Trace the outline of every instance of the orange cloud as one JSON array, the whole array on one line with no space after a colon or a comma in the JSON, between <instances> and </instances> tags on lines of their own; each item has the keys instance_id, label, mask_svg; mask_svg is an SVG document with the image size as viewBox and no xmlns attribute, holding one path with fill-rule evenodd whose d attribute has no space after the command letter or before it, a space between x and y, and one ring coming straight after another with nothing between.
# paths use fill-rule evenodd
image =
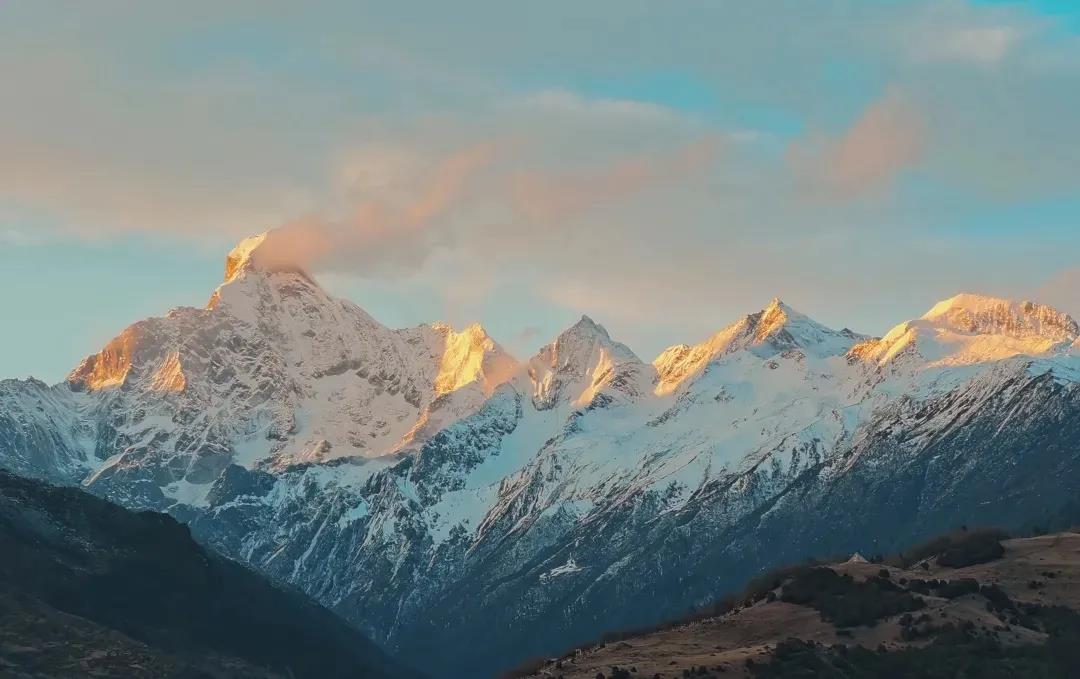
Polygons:
<instances>
[{"instance_id":1,"label":"orange cloud","mask_svg":"<svg viewBox=\"0 0 1080 679\"><path fill-rule=\"evenodd\" d=\"M448 254L449 261L470 260L470 274L455 271L441 289L449 305L467 305L488 294L495 284L491 275L483 271L494 262L538 252L552 244L547 235L595 209L620 205L643 193L686 184L689 179L703 175L718 155L719 141L713 137L704 137L690 144L653 153L619 156L591 174L516 169L529 160L513 142L483 142L450 155L425 171L424 158L398 159L397 166L384 173L379 162L388 156L382 152L352 160L342 189L353 194L347 201L354 201L347 218L335 219L313 216L291 221L273 231L259 249L259 260L266 267L356 273L366 276L408 274L422 268L438 247ZM537 221L543 221L544 229L536 229Z\"/></svg>"},{"instance_id":2,"label":"orange cloud","mask_svg":"<svg viewBox=\"0 0 1080 679\"><path fill-rule=\"evenodd\" d=\"M414 228L423 226L433 218L444 212L462 192L467 182L474 177L479 171L492 162L496 154L496 145L492 143L484 143L472 147L449 157L440 164L431 182L416 202L405 211L406 222L412 224Z\"/></svg>"},{"instance_id":3,"label":"orange cloud","mask_svg":"<svg viewBox=\"0 0 1080 679\"><path fill-rule=\"evenodd\" d=\"M829 197L847 198L872 190L887 187L898 173L916 163L922 155L924 131L921 116L898 92L891 91L868 107L843 135L833 138L819 135L796 141L788 149L788 162L803 182Z\"/></svg>"},{"instance_id":4,"label":"orange cloud","mask_svg":"<svg viewBox=\"0 0 1080 679\"><path fill-rule=\"evenodd\" d=\"M348 219L332 221L317 217L309 217L287 223L272 232L259 251L260 262L265 266L310 269L337 269L366 272L416 267L426 260L430 245L424 241L425 234L434 229L463 196L470 183L495 157L496 145L485 142L450 155L437 164L433 171L415 188L415 198L400 205L378 200L366 200L357 205Z\"/></svg>"}]
</instances>

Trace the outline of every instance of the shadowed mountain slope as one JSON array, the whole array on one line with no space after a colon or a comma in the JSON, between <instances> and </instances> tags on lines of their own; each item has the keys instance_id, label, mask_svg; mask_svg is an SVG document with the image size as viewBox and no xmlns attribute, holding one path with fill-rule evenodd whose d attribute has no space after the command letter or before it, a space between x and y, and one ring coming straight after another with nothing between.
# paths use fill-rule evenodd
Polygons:
<instances>
[{"instance_id":1,"label":"shadowed mountain slope","mask_svg":"<svg viewBox=\"0 0 1080 679\"><path fill-rule=\"evenodd\" d=\"M346 623L297 592L281 591L247 568L204 550L192 541L188 529L167 515L149 512L134 513L75 489L53 487L0 472L0 657L0 672L3 676L290 677L400 677L419 676L399 665Z\"/></svg>"}]
</instances>

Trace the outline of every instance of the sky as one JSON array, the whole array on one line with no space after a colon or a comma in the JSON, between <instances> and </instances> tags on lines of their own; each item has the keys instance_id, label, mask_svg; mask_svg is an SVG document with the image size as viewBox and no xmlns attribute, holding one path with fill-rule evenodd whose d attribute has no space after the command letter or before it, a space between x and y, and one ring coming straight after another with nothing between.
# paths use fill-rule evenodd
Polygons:
<instances>
[{"instance_id":1,"label":"sky","mask_svg":"<svg viewBox=\"0 0 1080 679\"><path fill-rule=\"evenodd\" d=\"M669 344L695 342L777 297L826 324L878 335L960 291L1041 300L1080 316L1080 3L858 0L460 2L99 2L0 2L0 376L58 379L130 323L180 305L202 306L221 279L225 254L242 237L279 228L288 251L333 293L347 297L393 328L443 319L459 327L476 320L521 359L586 313L648 361Z\"/></svg>"}]
</instances>

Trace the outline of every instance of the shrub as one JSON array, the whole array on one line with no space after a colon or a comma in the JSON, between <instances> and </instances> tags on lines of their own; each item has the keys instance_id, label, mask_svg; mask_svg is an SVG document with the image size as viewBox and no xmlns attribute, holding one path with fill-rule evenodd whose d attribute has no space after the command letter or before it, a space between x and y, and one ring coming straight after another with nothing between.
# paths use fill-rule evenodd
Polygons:
<instances>
[{"instance_id":1,"label":"shrub","mask_svg":"<svg viewBox=\"0 0 1080 679\"><path fill-rule=\"evenodd\" d=\"M903 590L888 580L872 579L865 582L857 582L848 575L841 575L828 568L813 568L798 574L783 586L781 599L786 602L809 606L819 611L824 619L839 627L868 626L883 618L900 613L917 610L926 605L922 600Z\"/></svg>"},{"instance_id":2,"label":"shrub","mask_svg":"<svg viewBox=\"0 0 1080 679\"><path fill-rule=\"evenodd\" d=\"M947 567L958 568L996 560L1005 554L1001 541L1009 537L1006 533L998 529L977 529L956 531L933 538L905 552L903 558L906 567L937 555L939 564Z\"/></svg>"},{"instance_id":3,"label":"shrub","mask_svg":"<svg viewBox=\"0 0 1080 679\"><path fill-rule=\"evenodd\" d=\"M1003 646L994 639L981 638L974 633L973 624L958 625L950 624L925 630L922 634L933 639L930 644L893 651L852 647L843 651L809 642L790 640L781 643L767 661L748 668L752 677L763 678L802 677L857 678L882 677L951 679L955 677L982 677L990 679L1010 679L1014 677L1074 677L1080 664L1080 615L1066 608L1042 608L1033 612L1050 638L1045 645Z\"/></svg>"},{"instance_id":4,"label":"shrub","mask_svg":"<svg viewBox=\"0 0 1080 679\"><path fill-rule=\"evenodd\" d=\"M966 534L965 538L955 543L945 550L938 558L938 563L943 566L957 568L994 561L1002 557L1005 551L1000 541L1006 537L1001 531L980 531Z\"/></svg>"},{"instance_id":5,"label":"shrub","mask_svg":"<svg viewBox=\"0 0 1080 679\"><path fill-rule=\"evenodd\" d=\"M980 592L980 586L977 580L970 578L963 578L956 580L943 582L940 586L936 588L936 593L943 598L952 599L969 594L974 594Z\"/></svg>"}]
</instances>

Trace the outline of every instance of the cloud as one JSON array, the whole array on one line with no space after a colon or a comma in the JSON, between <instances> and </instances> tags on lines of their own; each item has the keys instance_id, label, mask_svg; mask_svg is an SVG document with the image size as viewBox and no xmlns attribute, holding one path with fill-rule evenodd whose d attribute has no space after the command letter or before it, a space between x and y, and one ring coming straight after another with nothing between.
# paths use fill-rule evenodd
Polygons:
<instances>
[{"instance_id":1,"label":"cloud","mask_svg":"<svg viewBox=\"0 0 1080 679\"><path fill-rule=\"evenodd\" d=\"M1038 43L1040 38L1055 29L1054 21L1018 4L968 2L957 0L915 3L892 23L890 40L910 62L929 68L954 68L971 75L981 68L984 73L1007 65L1010 61L1024 59L1027 48Z\"/></svg>"},{"instance_id":2,"label":"cloud","mask_svg":"<svg viewBox=\"0 0 1080 679\"><path fill-rule=\"evenodd\" d=\"M16 246L24 246L38 244L40 239L22 229L6 228L0 227L0 244Z\"/></svg>"},{"instance_id":3,"label":"cloud","mask_svg":"<svg viewBox=\"0 0 1080 679\"><path fill-rule=\"evenodd\" d=\"M253 224L269 224L312 207L312 185L305 181L301 170L305 165L291 147L284 118L291 117L285 104L272 113L251 112L253 100L267 95L262 83L254 79L244 88L232 83L202 81L166 82L122 79L123 68L105 53L63 45L44 56L17 36L0 36L0 82L4 82L5 104L0 110L0 207L49 216L61 230L90 237L128 232L147 232L200 237L224 231L234 237L251 229Z\"/></svg>"},{"instance_id":4,"label":"cloud","mask_svg":"<svg viewBox=\"0 0 1080 679\"><path fill-rule=\"evenodd\" d=\"M906 302L914 314L961 287L979 287L1006 268L1019 277L1040 276L1037 253L1063 249L1033 240L1022 263L992 235L942 237L1006 202L1016 207L1080 190L1080 41L1025 7L990 7L961 1L898 3L826 0L810 22L799 2L699 3L678 12L659 2L425 3L419 23L414 3L330 3L334 11L310 12L293 3L186 3L183 8L104 1L57 10L44 3L12 3L0 24L0 214L31 214L33 222L5 219L4 225L36 238L147 233L174 246L186 240L226 250L238 237L282 225L280 255L350 282L352 297L404 325L445 312L457 319L502 323L506 338L531 324L549 336L571 312L596 314L646 355L654 342L696 338L777 295L839 324L874 321L863 330L882 332Z\"/></svg>"},{"instance_id":5,"label":"cloud","mask_svg":"<svg viewBox=\"0 0 1080 679\"><path fill-rule=\"evenodd\" d=\"M935 39L932 44L926 45L920 56L930 60L958 61L982 65L993 65L1001 62L1021 40L1022 34L1018 28L1011 26L995 26L957 29Z\"/></svg>"},{"instance_id":6,"label":"cloud","mask_svg":"<svg viewBox=\"0 0 1080 679\"><path fill-rule=\"evenodd\" d=\"M518 106L535 109L547 114L558 114L576 116L593 116L606 119L617 117L630 121L655 122L671 121L683 117L679 112L671 108L651 102L628 99L588 98L572 91L552 89L534 93L516 99L511 103Z\"/></svg>"},{"instance_id":7,"label":"cloud","mask_svg":"<svg viewBox=\"0 0 1080 679\"><path fill-rule=\"evenodd\" d=\"M1047 304L1072 315L1076 318L1080 318L1080 266L1065 269L1057 273L1039 287L1030 295L1033 300Z\"/></svg>"},{"instance_id":8,"label":"cloud","mask_svg":"<svg viewBox=\"0 0 1080 679\"><path fill-rule=\"evenodd\" d=\"M686 187L706 178L721 148L716 138L706 137L675 148L605 159L605 164L590 171L570 174L547 168L528 145L489 141L472 145L439 158L408 152L390 153L384 148L350 154L346 167L338 174L344 217L311 216L287 222L274 230L260 250L260 258L267 266L290 266L318 272L358 273L367 276L408 276L424 266L436 249L444 249L460 260L469 262L442 283L442 295L459 303L470 303L497 285L490 273L493 263L532 258L542 252L559 257L560 232L584 228L583 218L650 199L653 194ZM590 229L606 238L621 227L618 219Z\"/></svg>"},{"instance_id":9,"label":"cloud","mask_svg":"<svg viewBox=\"0 0 1080 679\"><path fill-rule=\"evenodd\" d=\"M341 15L335 21L276 2L224 7L197 0L191 13L105 1L93 10L56 11L44 5L8 10L0 34L0 81L5 82L5 105L0 111L0 201L50 215L81 232L164 231L214 237L263 229L297 215L323 211L333 199L333 159L355 144L407 145L415 129L437 118L446 121L440 146L467 144L484 126L527 138L563 158L562 174L587 174L598 161L672 146L702 134L759 139L751 112L775 114L816 129L830 129L845 116L857 83L841 86L822 79L832 66L851 63L897 83L923 117L936 168L951 181L967 181L995 196L1005 184L1018 193L1038 191L1042 185L1072 185L1073 146L1067 129L1077 104L1075 37L1041 41L1053 25L1025 9L976 6L965 2L868 3L840 0L824 3L812 22L783 2L704 4L684 13L648 5L557 3L559 12L494 4L482 11L426 6L427 22L415 22L406 7L367 9L332 2ZM844 185L875 175L872 144L858 146L826 181ZM718 110L688 114L678 108L681 76L716 96ZM642 75L668 85L644 95L588 97L571 84L598 83L632 92ZM1000 81L976 80L942 67L942 61L1010 66ZM1051 61L1060 65L1056 74L1032 78L1030 70ZM1026 135L1016 127L1034 115L1039 121Z\"/></svg>"},{"instance_id":10,"label":"cloud","mask_svg":"<svg viewBox=\"0 0 1080 679\"><path fill-rule=\"evenodd\" d=\"M659 301L656 296L666 297L667 292L657 290L655 285L642 280L639 284L630 286L620 277L618 286L596 279L604 277L585 274L571 279L559 280L544 286L538 291L545 300L567 309L587 311L609 321L629 324L646 323L654 313L655 304ZM686 311L678 304L668 312L678 315ZM700 300L694 299L691 306Z\"/></svg>"},{"instance_id":11,"label":"cloud","mask_svg":"<svg viewBox=\"0 0 1080 679\"><path fill-rule=\"evenodd\" d=\"M366 274L397 274L417 268L426 260L432 246L431 233L442 225L447 213L463 198L470 184L484 168L491 164L497 153L496 143L485 143L468 147L443 158L427 171L409 181L409 188L403 190L398 201L388 200L392 192L388 192L380 199L362 195L346 218L335 219L313 216L289 222L273 230L259 251L260 260L266 266L293 266L309 270L332 271L360 271ZM354 157L349 173L362 175L360 161Z\"/></svg>"},{"instance_id":12,"label":"cloud","mask_svg":"<svg viewBox=\"0 0 1080 679\"><path fill-rule=\"evenodd\" d=\"M549 173L537 171L517 173L510 181L515 208L522 217L539 222L559 223L592 209L604 206L650 190L657 190L684 182L707 171L718 155L720 144L715 137L706 137L677 149L656 154L617 159L610 166L588 173Z\"/></svg>"},{"instance_id":13,"label":"cloud","mask_svg":"<svg viewBox=\"0 0 1080 679\"><path fill-rule=\"evenodd\" d=\"M794 171L800 175L807 184L832 197L848 198L871 190L887 187L900 172L914 165L923 153L923 123L919 114L904 97L894 90L866 108L848 130L836 138L818 134L797 140L789 147L789 161Z\"/></svg>"}]
</instances>

